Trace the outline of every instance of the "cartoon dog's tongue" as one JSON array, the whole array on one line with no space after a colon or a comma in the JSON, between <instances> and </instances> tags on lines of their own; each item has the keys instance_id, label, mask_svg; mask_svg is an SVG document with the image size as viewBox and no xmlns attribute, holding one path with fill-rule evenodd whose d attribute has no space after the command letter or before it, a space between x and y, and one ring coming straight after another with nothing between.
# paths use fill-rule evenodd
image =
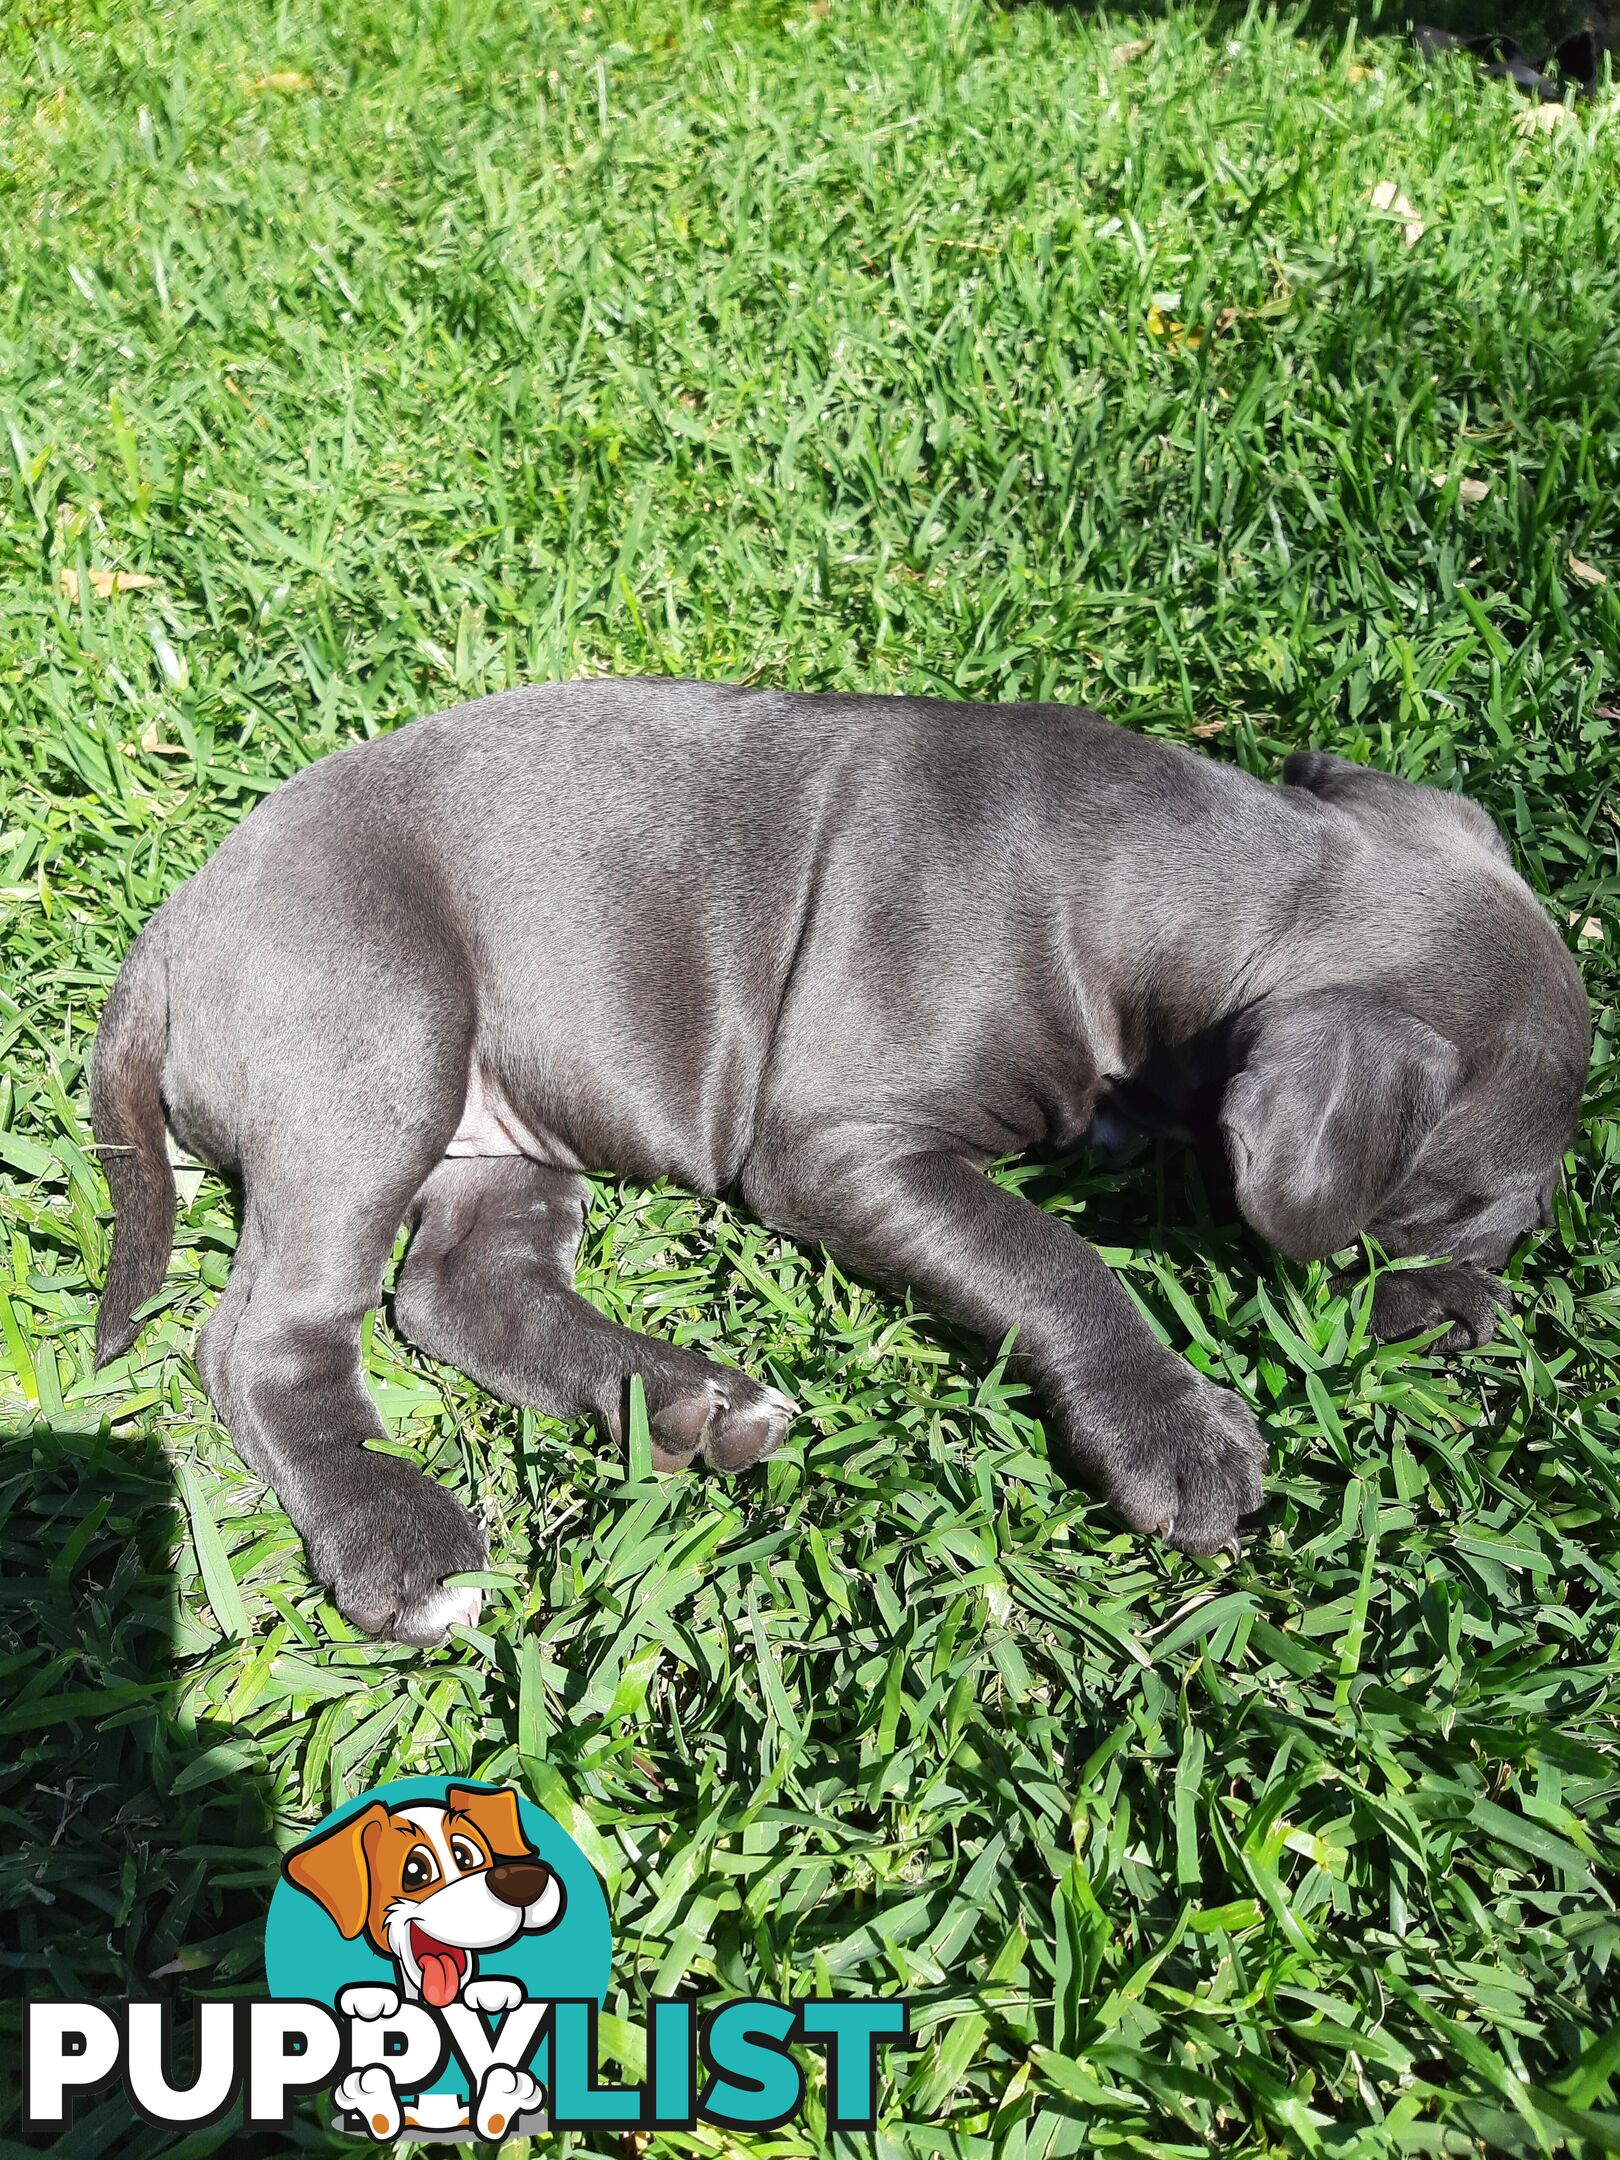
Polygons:
<instances>
[{"instance_id":1,"label":"cartoon dog's tongue","mask_svg":"<svg viewBox=\"0 0 1620 2160\"><path fill-rule=\"evenodd\" d=\"M411 1931L411 1947L422 1971L422 1989L425 2000L434 2007L446 2007L455 2001L461 1977L467 1962L465 1951L458 1946L445 1946L413 1924Z\"/></svg>"}]
</instances>

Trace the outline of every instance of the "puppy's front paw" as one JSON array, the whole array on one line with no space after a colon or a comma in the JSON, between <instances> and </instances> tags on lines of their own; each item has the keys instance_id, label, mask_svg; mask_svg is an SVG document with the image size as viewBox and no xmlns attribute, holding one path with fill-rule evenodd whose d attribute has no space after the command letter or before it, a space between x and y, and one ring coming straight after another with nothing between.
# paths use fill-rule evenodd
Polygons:
<instances>
[{"instance_id":1,"label":"puppy's front paw","mask_svg":"<svg viewBox=\"0 0 1620 2160\"><path fill-rule=\"evenodd\" d=\"M402 2125L400 2104L391 2076L385 2067L378 2065L349 2072L336 2087L332 2098L340 2111L360 2117L374 2140L380 2143L389 2141L398 2135Z\"/></svg>"},{"instance_id":2,"label":"puppy's front paw","mask_svg":"<svg viewBox=\"0 0 1620 2160\"><path fill-rule=\"evenodd\" d=\"M531 2073L496 2063L487 2071L479 2091L476 2124L480 2137L499 2138L506 2134L516 2120L539 2109L543 2100L543 2088Z\"/></svg>"},{"instance_id":3,"label":"puppy's front paw","mask_svg":"<svg viewBox=\"0 0 1620 2160\"><path fill-rule=\"evenodd\" d=\"M340 2015L365 2021L394 2018L400 2010L400 1997L392 1987L376 1984L355 1984L343 1989L336 2000Z\"/></svg>"},{"instance_id":4,"label":"puppy's front paw","mask_svg":"<svg viewBox=\"0 0 1620 2160\"><path fill-rule=\"evenodd\" d=\"M477 1979L467 1984L461 1991L461 2001L482 2015L502 2015L519 2006L525 1999L525 1990L517 1980L499 1976Z\"/></svg>"},{"instance_id":5,"label":"puppy's front paw","mask_svg":"<svg viewBox=\"0 0 1620 2160\"><path fill-rule=\"evenodd\" d=\"M440 1485L400 1458L356 1446L307 1520L302 1522L312 1568L329 1587L340 1610L366 1633L421 1647L441 1642L452 1625L473 1625L482 1605L478 1591L445 1587L445 1576L478 1571L487 1566L486 1540L470 1514Z\"/></svg>"},{"instance_id":6,"label":"puppy's front paw","mask_svg":"<svg viewBox=\"0 0 1620 2160\"><path fill-rule=\"evenodd\" d=\"M1463 1267L1443 1266L1390 1272L1380 1276L1373 1293L1372 1324L1374 1333L1384 1340L1411 1337L1443 1325L1447 1331L1432 1347L1444 1355L1478 1347L1491 1339L1504 1312L1512 1309L1512 1295L1503 1283L1482 1271Z\"/></svg>"},{"instance_id":7,"label":"puppy's front paw","mask_svg":"<svg viewBox=\"0 0 1620 2160\"><path fill-rule=\"evenodd\" d=\"M1107 1497L1134 1529L1153 1532L1184 1553L1215 1553L1236 1541L1240 1519L1259 1508L1267 1453L1253 1415L1238 1397L1189 1370L1172 1384L1147 1386L1139 1396L1114 1404L1106 1423L1084 1413L1078 1422L1090 1428L1088 1452L1098 1462Z\"/></svg>"}]
</instances>

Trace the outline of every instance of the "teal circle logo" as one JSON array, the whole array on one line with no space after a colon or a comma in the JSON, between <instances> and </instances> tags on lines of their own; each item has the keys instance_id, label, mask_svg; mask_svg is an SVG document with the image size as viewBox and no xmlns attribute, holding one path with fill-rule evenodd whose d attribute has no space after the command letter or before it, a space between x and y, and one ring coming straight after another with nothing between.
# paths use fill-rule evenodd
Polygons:
<instances>
[{"instance_id":1,"label":"teal circle logo","mask_svg":"<svg viewBox=\"0 0 1620 2160\"><path fill-rule=\"evenodd\" d=\"M287 1855L270 1904L265 1941L266 1980L272 1997L329 2003L365 2037L333 2095L341 2116L378 2141L406 2133L503 2135L535 2125L550 2076L547 2006L559 2000L605 2000L611 1965L611 1928L606 1898L593 1869L560 1824L515 1787L463 1779L418 1777L394 1780L341 1804ZM476 2049L479 2033L512 2020L533 2037L520 2062L490 2063L475 2080L453 2054L423 2075L423 2056L412 2054L411 2032L429 2027L423 2009L460 2028Z\"/></svg>"}]
</instances>

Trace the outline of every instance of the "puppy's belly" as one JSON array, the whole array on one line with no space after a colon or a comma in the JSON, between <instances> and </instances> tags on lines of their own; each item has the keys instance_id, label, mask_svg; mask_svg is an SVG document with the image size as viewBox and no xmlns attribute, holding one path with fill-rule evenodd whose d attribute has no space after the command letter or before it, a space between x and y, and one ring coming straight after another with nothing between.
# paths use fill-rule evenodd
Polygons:
<instances>
[{"instance_id":1,"label":"puppy's belly","mask_svg":"<svg viewBox=\"0 0 1620 2160\"><path fill-rule=\"evenodd\" d=\"M452 1157L524 1156L556 1168L580 1169L578 1158L556 1135L534 1127L516 1114L498 1080L474 1057L470 1068L467 1092L457 1129L445 1152Z\"/></svg>"}]
</instances>

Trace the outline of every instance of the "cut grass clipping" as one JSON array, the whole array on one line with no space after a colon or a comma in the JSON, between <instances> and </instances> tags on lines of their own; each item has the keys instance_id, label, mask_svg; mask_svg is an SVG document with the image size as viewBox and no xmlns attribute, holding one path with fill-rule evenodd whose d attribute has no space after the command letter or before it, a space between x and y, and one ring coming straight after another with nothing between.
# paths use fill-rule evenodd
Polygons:
<instances>
[{"instance_id":1,"label":"cut grass clipping","mask_svg":"<svg viewBox=\"0 0 1620 2160\"><path fill-rule=\"evenodd\" d=\"M179 4L35 1L0 19L0 830L5 1545L0 1565L6 1995L251 1991L275 1853L340 1796L405 1771L512 1776L559 1816L603 1874L617 1923L606 2067L630 2074L647 1993L905 1992L919 2045L889 2060L877 2154L1620 2151L1615 2034L1620 1267L1615 1251L1616 712L1620 710L1620 135L1607 97L1548 127L1466 66L1422 77L1398 39L1271 17L814 0L814 5ZM1257 1407L1273 1453L1271 1527L1231 1566L1161 1552L1062 1483L1034 1409L989 1357L731 1212L665 1189L596 1188L582 1280L603 1307L791 1389L808 1414L763 1476L646 1482L586 1429L504 1409L370 1325L367 1367L398 1444L484 1510L496 1559L482 1628L431 1655L360 1644L308 1582L284 1517L220 1435L188 1359L235 1238L231 1196L211 1179L189 1191L169 1283L132 1357L93 1377L88 1346L108 1227L84 1118L87 1045L120 954L142 919L271 786L323 750L505 684L611 670L996 699L1072 698L1265 773L1307 741L1479 796L1584 960L1600 1027L1585 1124L1554 1228L1523 1260L1501 1339L1455 1365L1367 1339L1365 1303L1207 1223L1179 1157L1004 1173L1100 1245L1166 1339ZM74 2157L170 2150L105 2098L57 2146ZM758 2150L821 2153L820 2097ZM312 2114L272 2149L338 2150ZM172 2149L247 2151L224 2125Z\"/></svg>"}]
</instances>

